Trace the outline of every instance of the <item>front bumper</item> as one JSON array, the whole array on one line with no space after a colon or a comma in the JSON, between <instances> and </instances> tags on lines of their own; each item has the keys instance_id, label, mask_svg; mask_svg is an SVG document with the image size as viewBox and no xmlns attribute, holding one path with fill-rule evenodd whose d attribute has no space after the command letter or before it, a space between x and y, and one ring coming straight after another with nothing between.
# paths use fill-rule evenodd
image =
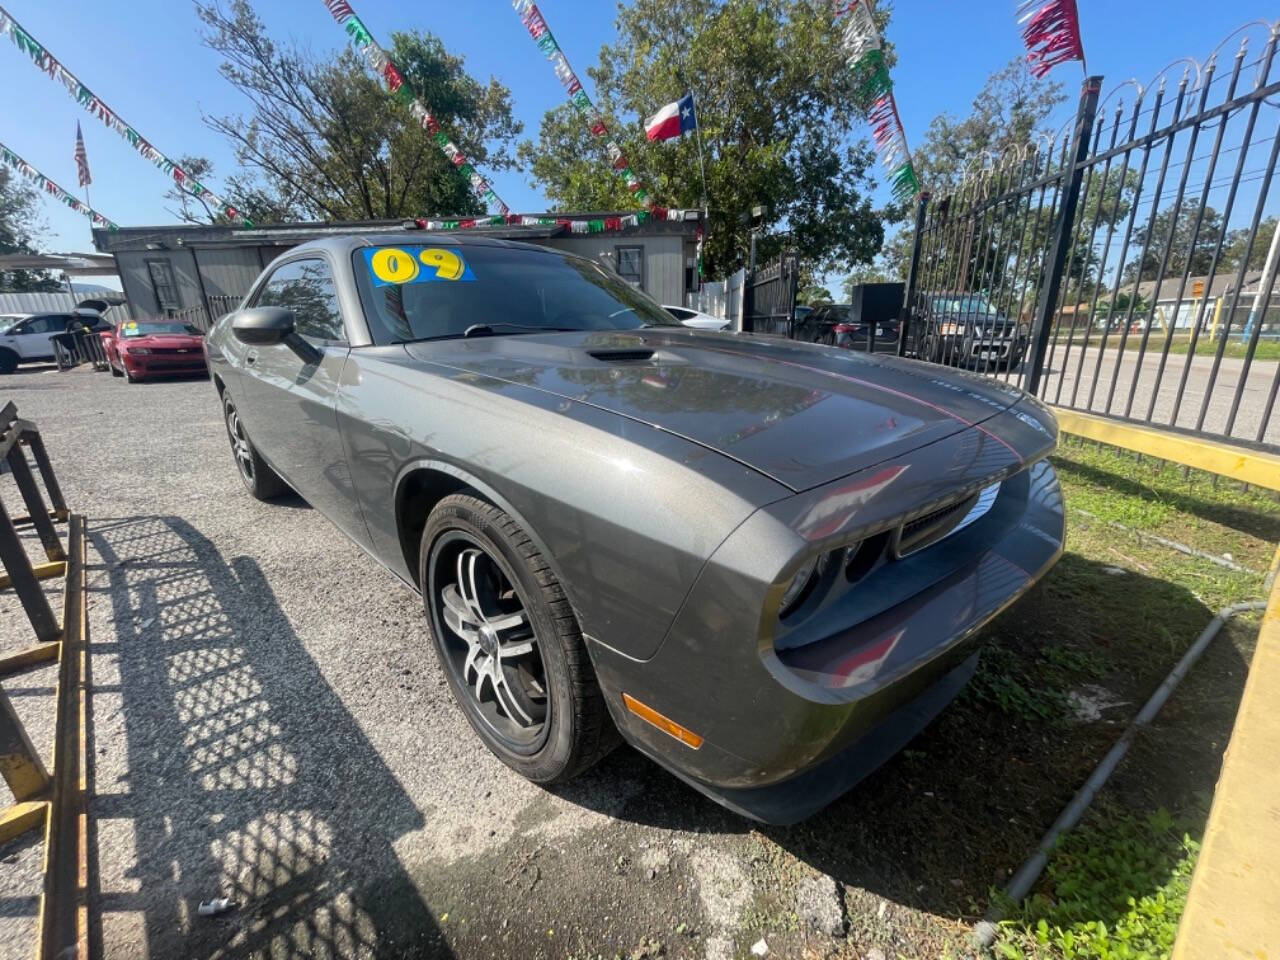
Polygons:
<instances>
[{"instance_id":1,"label":"front bumper","mask_svg":"<svg viewBox=\"0 0 1280 960\"><path fill-rule=\"evenodd\" d=\"M1040 419L1016 408L970 430L855 476L759 511L720 547L700 576L662 646L649 661L632 660L596 640L589 641L596 669L619 729L632 744L711 797L742 814L775 823L792 823L822 808L895 753L957 694L974 667L979 629L1032 586L1062 553L1065 519L1058 480L1044 456L1054 439ZM850 589L839 604L811 617L810 629L781 634L776 616L761 616L762 598L775 588L768 576L770 523L780 521L814 541L835 542L879 525L905 502L929 504L929 489L955 489L958 470L983 486L1002 481L994 503L981 519L925 549L884 566ZM705 738L696 750L635 716L621 705L624 692Z\"/></svg>"},{"instance_id":2,"label":"front bumper","mask_svg":"<svg viewBox=\"0 0 1280 960\"><path fill-rule=\"evenodd\" d=\"M126 371L136 379L157 376L203 375L208 373L208 367L203 352L183 354L159 354L141 355L126 353L121 353L121 361Z\"/></svg>"},{"instance_id":3,"label":"front bumper","mask_svg":"<svg viewBox=\"0 0 1280 960\"><path fill-rule=\"evenodd\" d=\"M962 366L981 366L987 364L997 364L1013 366L1020 362L1026 351L1027 341L1025 337L977 334L964 336L951 335L942 337L942 360Z\"/></svg>"}]
</instances>

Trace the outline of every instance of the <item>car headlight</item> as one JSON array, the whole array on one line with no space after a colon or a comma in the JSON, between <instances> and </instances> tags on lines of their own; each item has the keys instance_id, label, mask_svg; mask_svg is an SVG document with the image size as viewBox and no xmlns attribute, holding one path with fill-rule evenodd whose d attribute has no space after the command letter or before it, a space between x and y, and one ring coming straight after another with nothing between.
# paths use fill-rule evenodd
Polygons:
<instances>
[{"instance_id":1,"label":"car headlight","mask_svg":"<svg viewBox=\"0 0 1280 960\"><path fill-rule=\"evenodd\" d=\"M1029 336L1030 329L1027 323L1023 322L1018 325L1018 332L1021 337L1025 337Z\"/></svg>"},{"instance_id":2,"label":"car headlight","mask_svg":"<svg viewBox=\"0 0 1280 960\"><path fill-rule=\"evenodd\" d=\"M956 323L944 323L940 325L940 333L944 336L953 336L962 335L964 331L963 325Z\"/></svg>"},{"instance_id":3,"label":"car headlight","mask_svg":"<svg viewBox=\"0 0 1280 960\"><path fill-rule=\"evenodd\" d=\"M130 354L141 355L146 355L152 352L149 348L137 347L127 347L126 352Z\"/></svg>"}]
</instances>

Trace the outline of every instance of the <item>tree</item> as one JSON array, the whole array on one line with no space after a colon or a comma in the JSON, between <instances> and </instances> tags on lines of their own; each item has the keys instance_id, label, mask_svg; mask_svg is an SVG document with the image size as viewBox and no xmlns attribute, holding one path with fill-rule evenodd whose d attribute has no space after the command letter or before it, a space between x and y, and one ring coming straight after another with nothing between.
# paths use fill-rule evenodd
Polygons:
<instances>
[{"instance_id":1,"label":"tree","mask_svg":"<svg viewBox=\"0 0 1280 960\"><path fill-rule=\"evenodd\" d=\"M825 287L813 282L805 286L797 292L797 302L803 304L831 303L833 299L831 292Z\"/></svg>"},{"instance_id":2,"label":"tree","mask_svg":"<svg viewBox=\"0 0 1280 960\"><path fill-rule=\"evenodd\" d=\"M1184 202L1179 209L1175 224L1173 206L1160 211L1151 223L1143 222L1135 227L1132 249L1138 252L1135 258L1127 264L1123 276L1124 282L1131 283L1135 280L1154 281L1160 273L1167 247L1168 257L1163 274L1164 279L1180 277L1189 270L1189 277L1202 277L1208 273L1223 232L1223 217L1217 210L1209 206L1204 207L1202 217L1200 202L1194 198ZM1149 232L1150 244L1146 243Z\"/></svg>"},{"instance_id":3,"label":"tree","mask_svg":"<svg viewBox=\"0 0 1280 960\"><path fill-rule=\"evenodd\" d=\"M873 263L862 266L846 276L842 283L843 302L852 302L853 288L859 284L882 283L899 281L903 278L893 276L886 265Z\"/></svg>"},{"instance_id":4,"label":"tree","mask_svg":"<svg viewBox=\"0 0 1280 960\"><path fill-rule=\"evenodd\" d=\"M205 117L206 123L229 140L245 173L229 178L227 193L250 219L265 222L302 218L371 219L483 212L483 205L463 176L404 107L393 100L351 49L319 60L295 47L274 44L248 0L232 0L228 11L216 0L195 5L204 26L204 43L223 56L221 75L248 98L252 109L247 116ZM422 97L451 138L475 165L489 171L513 166L510 149L523 127L512 116L509 90L492 78L486 85L467 74L462 59L448 54L439 40L426 32L393 33L389 52L410 87Z\"/></svg>"},{"instance_id":5,"label":"tree","mask_svg":"<svg viewBox=\"0 0 1280 960\"><path fill-rule=\"evenodd\" d=\"M961 187L966 171L975 172L1010 158L1035 140L1055 112L1067 98L1060 83L1034 78L1020 57L990 75L973 102L969 115L962 119L946 112L935 117L912 155L919 179L930 189L935 210L942 204L963 208L968 201ZM904 279L912 253L914 206L905 205L896 211L902 226L886 245L884 256L889 271ZM994 237L967 238L960 256L967 254L968 274L986 274L977 278L979 286L990 286L1001 274L993 253ZM1026 252L1047 241L1048 216L1027 231ZM959 268L937 270L939 275L955 274Z\"/></svg>"},{"instance_id":6,"label":"tree","mask_svg":"<svg viewBox=\"0 0 1280 960\"><path fill-rule=\"evenodd\" d=\"M766 231L783 231L808 267L865 262L875 255L883 240L883 225L869 198L874 153L862 139L861 101L853 73L844 62L828 5L802 0L637 0L618 10L618 43L602 48L597 65L588 70L597 105L650 193L665 206L701 207L703 192L695 136L664 142L646 142L637 122L618 123L618 115L645 116L688 91L693 91L704 145L710 221L704 253L711 277L730 272L744 262L748 243L747 226L740 218L757 204L767 208ZM562 105L544 115L537 140L521 144L519 155L536 182L560 209L634 209L636 204L613 169L604 147L570 105ZM780 236L765 237L759 254L766 258L783 243Z\"/></svg>"},{"instance_id":7,"label":"tree","mask_svg":"<svg viewBox=\"0 0 1280 960\"><path fill-rule=\"evenodd\" d=\"M37 253L33 240L39 231L39 194L30 184L15 177L9 168L0 166L0 254ZM64 286L46 271L14 270L0 272L0 292L28 292L61 290Z\"/></svg>"},{"instance_id":8,"label":"tree","mask_svg":"<svg viewBox=\"0 0 1280 960\"><path fill-rule=\"evenodd\" d=\"M1263 269L1277 224L1277 217L1270 217L1260 222L1252 247L1249 251L1246 272L1259 271ZM1249 227L1232 230L1226 235L1222 259L1227 270L1238 271L1241 261L1245 256L1245 251L1248 241Z\"/></svg>"},{"instance_id":9,"label":"tree","mask_svg":"<svg viewBox=\"0 0 1280 960\"><path fill-rule=\"evenodd\" d=\"M175 182L164 195L164 199L177 206L165 206L167 211L185 223L211 223L225 222L225 217L212 209L202 196L194 194L186 186ZM190 178L202 183L206 182L213 176L213 166L211 161L201 156L185 154L179 157L178 164Z\"/></svg>"}]
</instances>

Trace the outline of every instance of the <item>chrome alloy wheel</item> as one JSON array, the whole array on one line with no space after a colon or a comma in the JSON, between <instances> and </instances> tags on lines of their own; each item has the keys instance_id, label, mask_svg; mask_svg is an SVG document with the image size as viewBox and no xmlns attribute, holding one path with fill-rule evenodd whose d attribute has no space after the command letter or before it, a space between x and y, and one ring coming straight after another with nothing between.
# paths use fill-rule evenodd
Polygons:
<instances>
[{"instance_id":1,"label":"chrome alloy wheel","mask_svg":"<svg viewBox=\"0 0 1280 960\"><path fill-rule=\"evenodd\" d=\"M536 751L544 737L549 704L542 656L527 605L503 569L484 548L456 530L436 546L433 580L444 634L441 638L446 660L459 686L470 696L470 706L499 739L518 752Z\"/></svg>"},{"instance_id":2,"label":"chrome alloy wheel","mask_svg":"<svg viewBox=\"0 0 1280 960\"><path fill-rule=\"evenodd\" d=\"M228 433L237 465L244 480L248 485L252 486L254 479L254 467L252 450L234 406L228 403L226 410L226 421Z\"/></svg>"}]
</instances>

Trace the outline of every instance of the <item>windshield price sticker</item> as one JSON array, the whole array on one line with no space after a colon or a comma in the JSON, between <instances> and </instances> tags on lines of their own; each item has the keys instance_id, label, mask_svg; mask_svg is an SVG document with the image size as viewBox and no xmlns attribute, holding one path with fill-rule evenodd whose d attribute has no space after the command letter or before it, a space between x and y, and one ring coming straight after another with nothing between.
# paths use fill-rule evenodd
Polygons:
<instances>
[{"instance_id":1,"label":"windshield price sticker","mask_svg":"<svg viewBox=\"0 0 1280 960\"><path fill-rule=\"evenodd\" d=\"M365 249L364 257L375 286L387 286L437 282L474 282L476 277L457 248L415 246Z\"/></svg>"}]
</instances>

